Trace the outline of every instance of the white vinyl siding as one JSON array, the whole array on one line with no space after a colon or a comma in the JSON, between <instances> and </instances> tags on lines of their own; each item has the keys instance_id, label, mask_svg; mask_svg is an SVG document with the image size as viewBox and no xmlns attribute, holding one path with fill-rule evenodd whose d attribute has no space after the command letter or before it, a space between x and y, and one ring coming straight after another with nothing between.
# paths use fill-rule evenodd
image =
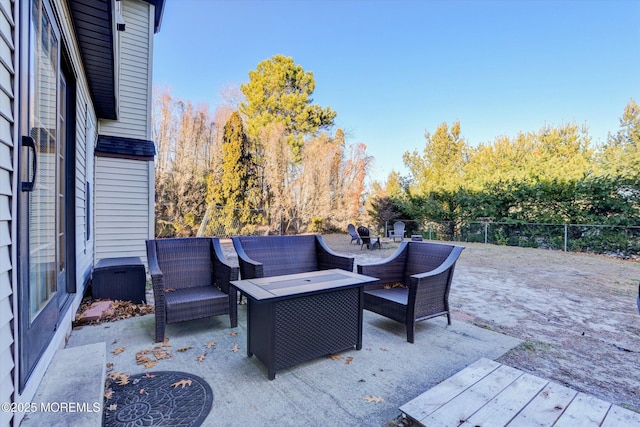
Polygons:
<instances>
[{"instance_id":1,"label":"white vinyl siding","mask_svg":"<svg viewBox=\"0 0 640 427\"><path fill-rule=\"evenodd\" d=\"M14 65L17 59L15 55L15 31L13 11L15 6L11 0L1 0L0 5L0 402L11 402L15 393L14 380L14 371L15 363L13 350L14 346L13 322L14 317L13 304L14 282L16 276L12 264L12 254L15 250L13 231L12 202L15 196L13 192L13 161L15 153L14 149L15 145L13 128L14 114L14 96L15 92L14 81ZM9 411L0 411L0 427L10 426L12 415Z\"/></svg>"},{"instance_id":2,"label":"white vinyl siding","mask_svg":"<svg viewBox=\"0 0 640 427\"><path fill-rule=\"evenodd\" d=\"M95 205L96 262L104 258L134 256L139 256L146 263L145 240L149 238L150 217L149 194L150 178L148 162L144 161L103 157L96 157L96 168Z\"/></svg>"},{"instance_id":3,"label":"white vinyl siding","mask_svg":"<svg viewBox=\"0 0 640 427\"><path fill-rule=\"evenodd\" d=\"M91 193L93 193L93 147L95 139L95 121L92 117L93 113L89 108L86 95L80 91L77 96L76 113L76 206L75 210L76 214L75 238L76 244L76 274L77 290L90 279L93 259L93 237L90 232L90 239L87 239L87 221L93 225L93 219L86 216L92 214L93 208L87 212L87 200L86 183L89 182L91 186ZM93 194L89 196L93 200Z\"/></svg>"},{"instance_id":4,"label":"white vinyl siding","mask_svg":"<svg viewBox=\"0 0 640 427\"><path fill-rule=\"evenodd\" d=\"M153 14L153 8L148 3L137 0L122 0L122 15L126 25L126 31L117 33L120 38L119 77L119 108L117 121L101 121L100 128L100 134L126 137L146 140L150 138L150 101L151 57Z\"/></svg>"}]
</instances>

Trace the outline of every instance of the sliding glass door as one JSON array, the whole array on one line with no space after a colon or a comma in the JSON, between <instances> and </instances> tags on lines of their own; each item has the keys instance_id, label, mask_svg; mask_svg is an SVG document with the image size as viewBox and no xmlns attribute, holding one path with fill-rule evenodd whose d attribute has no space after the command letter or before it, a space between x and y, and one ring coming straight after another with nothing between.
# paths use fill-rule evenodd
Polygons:
<instances>
[{"instance_id":1,"label":"sliding glass door","mask_svg":"<svg viewBox=\"0 0 640 427\"><path fill-rule=\"evenodd\" d=\"M22 387L51 339L58 325L61 310L67 298L67 220L68 214L65 199L68 180L74 176L67 176L67 121L74 119L67 117L68 90L66 80L60 65L60 33L47 0L33 0L23 3L21 11L29 16L28 49L28 64L23 63L29 74L22 73L20 100L22 104L21 114L20 191L19 199L20 253L20 383Z\"/></svg>"}]
</instances>

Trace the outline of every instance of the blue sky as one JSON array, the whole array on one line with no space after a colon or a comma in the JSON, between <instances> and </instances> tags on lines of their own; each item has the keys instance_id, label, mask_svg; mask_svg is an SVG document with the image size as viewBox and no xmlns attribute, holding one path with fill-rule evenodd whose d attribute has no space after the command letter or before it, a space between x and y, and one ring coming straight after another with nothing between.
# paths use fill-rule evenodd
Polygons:
<instances>
[{"instance_id":1,"label":"blue sky","mask_svg":"<svg viewBox=\"0 0 640 427\"><path fill-rule=\"evenodd\" d=\"M543 126L573 122L588 125L594 142L605 142L608 132L618 131L619 119L630 98L640 102L640 1L504 1L332 0L313 1L295 0L259 1L228 0L167 0L160 32L154 38L154 84L171 88L174 97L198 104L208 103L212 112L221 101L221 88L248 82L248 74L260 62L280 53L290 57L306 71L313 71L316 82L314 102L337 111L336 126L345 130L349 143L365 142L368 153L375 158L372 178L383 182L392 169L405 173L401 153L425 148L424 131L433 133L440 123L460 120L463 137L472 145L491 142L499 135L515 136L518 131L537 131Z\"/></svg>"}]
</instances>

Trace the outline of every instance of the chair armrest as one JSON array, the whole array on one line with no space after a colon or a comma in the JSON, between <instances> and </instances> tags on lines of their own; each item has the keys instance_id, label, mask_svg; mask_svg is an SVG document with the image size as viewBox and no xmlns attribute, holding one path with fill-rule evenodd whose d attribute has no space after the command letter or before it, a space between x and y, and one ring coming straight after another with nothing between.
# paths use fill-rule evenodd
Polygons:
<instances>
[{"instance_id":1,"label":"chair armrest","mask_svg":"<svg viewBox=\"0 0 640 427\"><path fill-rule=\"evenodd\" d=\"M164 307L165 303L164 292L164 276L159 266L157 258L156 245L154 240L147 240L146 243L148 267L152 282L154 297L154 305L157 307Z\"/></svg>"},{"instance_id":2,"label":"chair armrest","mask_svg":"<svg viewBox=\"0 0 640 427\"><path fill-rule=\"evenodd\" d=\"M359 265L357 265L357 273L362 274L380 279L376 284L365 286L365 289L377 289L382 288L386 285L403 282L404 271L406 260L408 242L403 242L394 254L378 263Z\"/></svg>"},{"instance_id":3,"label":"chair armrest","mask_svg":"<svg viewBox=\"0 0 640 427\"><path fill-rule=\"evenodd\" d=\"M353 272L354 261L354 257L340 255L328 248L320 236L316 234L316 251L319 270L333 269L336 268L348 271Z\"/></svg>"},{"instance_id":4,"label":"chair armrest","mask_svg":"<svg viewBox=\"0 0 640 427\"><path fill-rule=\"evenodd\" d=\"M240 274L243 279L260 278L264 276L263 264L259 262L252 259L247 255L242 247L240 240L236 237L232 237L232 241L236 252L238 257Z\"/></svg>"},{"instance_id":5,"label":"chair armrest","mask_svg":"<svg viewBox=\"0 0 640 427\"><path fill-rule=\"evenodd\" d=\"M455 246L451 253L448 256L442 264L436 268L430 271L413 275L410 277L420 280L439 275L445 272L454 267L464 247L460 246Z\"/></svg>"},{"instance_id":6,"label":"chair armrest","mask_svg":"<svg viewBox=\"0 0 640 427\"><path fill-rule=\"evenodd\" d=\"M225 293L229 294L230 281L238 280L239 274L239 267L233 266L227 263L218 239L212 238L214 271L215 277L215 282L218 288Z\"/></svg>"}]
</instances>

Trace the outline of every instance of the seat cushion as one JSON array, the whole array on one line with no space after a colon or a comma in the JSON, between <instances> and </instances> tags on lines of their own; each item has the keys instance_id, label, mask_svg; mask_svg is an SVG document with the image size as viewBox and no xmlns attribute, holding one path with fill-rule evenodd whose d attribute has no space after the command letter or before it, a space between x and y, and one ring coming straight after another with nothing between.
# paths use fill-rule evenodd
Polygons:
<instances>
[{"instance_id":1,"label":"seat cushion","mask_svg":"<svg viewBox=\"0 0 640 427\"><path fill-rule=\"evenodd\" d=\"M364 308L400 322L405 323L408 300L408 289L399 287L387 289L375 289L364 291Z\"/></svg>"},{"instance_id":2,"label":"seat cushion","mask_svg":"<svg viewBox=\"0 0 640 427\"><path fill-rule=\"evenodd\" d=\"M213 286L206 286L192 287L177 289L169 292L165 292L167 323L172 323L229 313L229 296Z\"/></svg>"}]
</instances>

